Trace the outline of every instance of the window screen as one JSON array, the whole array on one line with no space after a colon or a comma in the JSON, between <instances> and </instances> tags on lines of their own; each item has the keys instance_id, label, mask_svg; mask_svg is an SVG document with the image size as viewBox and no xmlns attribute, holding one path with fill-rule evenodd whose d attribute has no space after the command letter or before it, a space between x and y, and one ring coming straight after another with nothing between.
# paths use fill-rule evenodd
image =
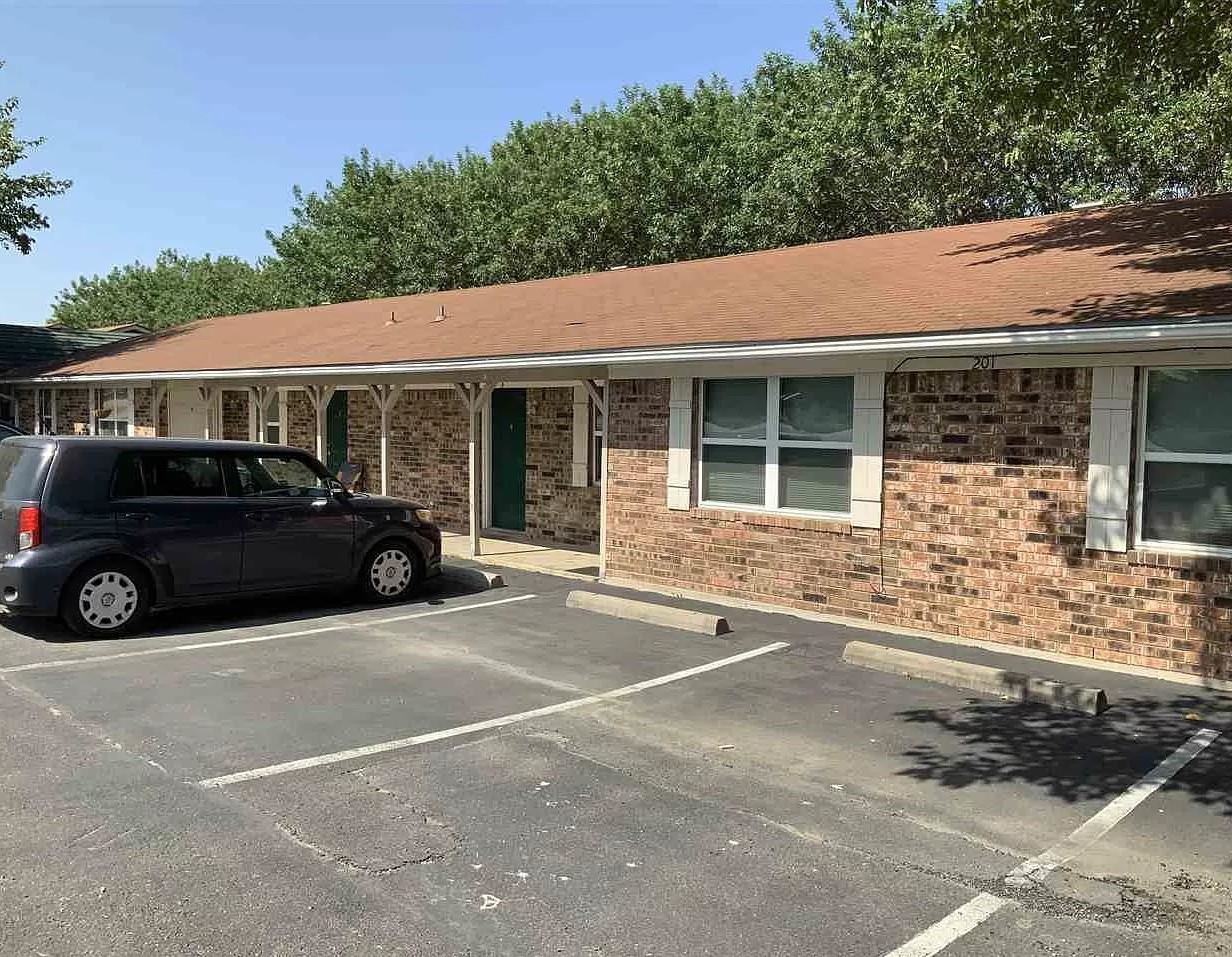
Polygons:
<instances>
[{"instance_id":1,"label":"window screen","mask_svg":"<svg viewBox=\"0 0 1232 957\"><path fill-rule=\"evenodd\" d=\"M1143 433L1141 501L1142 507L1141 539L1148 542L1232 548L1232 414L1232 369L1155 369L1147 372Z\"/></svg>"},{"instance_id":2,"label":"window screen","mask_svg":"<svg viewBox=\"0 0 1232 957\"><path fill-rule=\"evenodd\" d=\"M701 473L701 495L704 503L746 505L762 508L845 514L850 512L854 393L853 377L772 377L765 379L707 380L703 386Z\"/></svg>"}]
</instances>

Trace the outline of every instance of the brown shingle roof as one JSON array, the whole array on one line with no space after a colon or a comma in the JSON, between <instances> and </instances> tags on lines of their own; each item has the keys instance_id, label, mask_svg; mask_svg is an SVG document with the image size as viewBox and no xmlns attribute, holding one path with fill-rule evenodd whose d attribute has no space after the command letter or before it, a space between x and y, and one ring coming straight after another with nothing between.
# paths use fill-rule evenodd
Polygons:
<instances>
[{"instance_id":1,"label":"brown shingle roof","mask_svg":"<svg viewBox=\"0 0 1232 957\"><path fill-rule=\"evenodd\" d=\"M657 346L782 342L1232 315L1232 193L1208 197L852 239L710 259L495 286L203 320L102 356L63 365L55 373L109 375L509 357Z\"/></svg>"}]
</instances>

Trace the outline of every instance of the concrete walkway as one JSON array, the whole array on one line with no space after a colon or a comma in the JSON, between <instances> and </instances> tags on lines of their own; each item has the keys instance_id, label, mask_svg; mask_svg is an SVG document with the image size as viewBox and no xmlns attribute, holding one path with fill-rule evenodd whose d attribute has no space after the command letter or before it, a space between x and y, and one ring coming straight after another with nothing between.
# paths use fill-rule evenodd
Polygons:
<instances>
[{"instance_id":1,"label":"concrete walkway","mask_svg":"<svg viewBox=\"0 0 1232 957\"><path fill-rule=\"evenodd\" d=\"M483 537L480 543L480 555L476 560L482 563L549 573L589 580L597 580L599 573L599 557L597 551L550 547L501 538ZM466 534L442 532L442 556L447 560L470 559L469 538Z\"/></svg>"}]
</instances>

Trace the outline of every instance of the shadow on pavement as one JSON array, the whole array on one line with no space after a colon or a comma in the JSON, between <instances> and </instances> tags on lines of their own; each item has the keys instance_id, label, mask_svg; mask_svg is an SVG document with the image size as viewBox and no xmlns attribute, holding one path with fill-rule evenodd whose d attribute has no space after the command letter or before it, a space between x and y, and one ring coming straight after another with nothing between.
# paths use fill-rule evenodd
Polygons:
<instances>
[{"instance_id":1,"label":"shadow on pavement","mask_svg":"<svg viewBox=\"0 0 1232 957\"><path fill-rule=\"evenodd\" d=\"M902 775L956 789L997 782L1018 782L1034 785L1067 802L1110 799L1133 784L1200 728L1209 727L1224 733L1167 786L1186 793L1197 802L1232 817L1232 697L1182 693L1170 698L1125 698L1114 702L1114 708L1099 718L1032 705L1010 705L973 698L962 710L916 709L897 713L905 722L930 725L955 737L957 746L952 752L931 744L912 747L903 754L913 762Z\"/></svg>"},{"instance_id":2,"label":"shadow on pavement","mask_svg":"<svg viewBox=\"0 0 1232 957\"><path fill-rule=\"evenodd\" d=\"M410 609L424 605L439 605L448 600L480 593L488 589L488 582L471 568L446 567L441 576L427 582L419 593L406 602L388 605L360 601L351 594L328 590L292 592L275 595L229 598L214 603L169 609L151 616L147 628L139 633L108 639L81 638L54 619L23 618L7 615L0 621L7 630L36 640L58 643L87 642L95 646L121 642L125 643L179 635L203 635L239 628L308 622L322 617L373 608Z\"/></svg>"}]
</instances>

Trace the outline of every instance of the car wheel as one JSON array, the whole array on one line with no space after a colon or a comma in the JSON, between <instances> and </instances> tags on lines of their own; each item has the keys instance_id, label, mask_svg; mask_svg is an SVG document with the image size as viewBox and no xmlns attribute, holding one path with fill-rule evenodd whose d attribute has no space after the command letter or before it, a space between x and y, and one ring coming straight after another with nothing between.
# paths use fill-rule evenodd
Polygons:
<instances>
[{"instance_id":1,"label":"car wheel","mask_svg":"<svg viewBox=\"0 0 1232 957\"><path fill-rule=\"evenodd\" d=\"M401 600L413 593L423 579L423 563L416 549L401 540L378 544L366 557L360 575L360 586L366 598L380 602L393 602Z\"/></svg>"},{"instance_id":2,"label":"car wheel","mask_svg":"<svg viewBox=\"0 0 1232 957\"><path fill-rule=\"evenodd\" d=\"M62 617L72 630L85 637L113 637L134 632L144 621L149 609L151 589L147 577L140 567L121 559L95 562L75 574L69 582L63 598Z\"/></svg>"}]
</instances>

